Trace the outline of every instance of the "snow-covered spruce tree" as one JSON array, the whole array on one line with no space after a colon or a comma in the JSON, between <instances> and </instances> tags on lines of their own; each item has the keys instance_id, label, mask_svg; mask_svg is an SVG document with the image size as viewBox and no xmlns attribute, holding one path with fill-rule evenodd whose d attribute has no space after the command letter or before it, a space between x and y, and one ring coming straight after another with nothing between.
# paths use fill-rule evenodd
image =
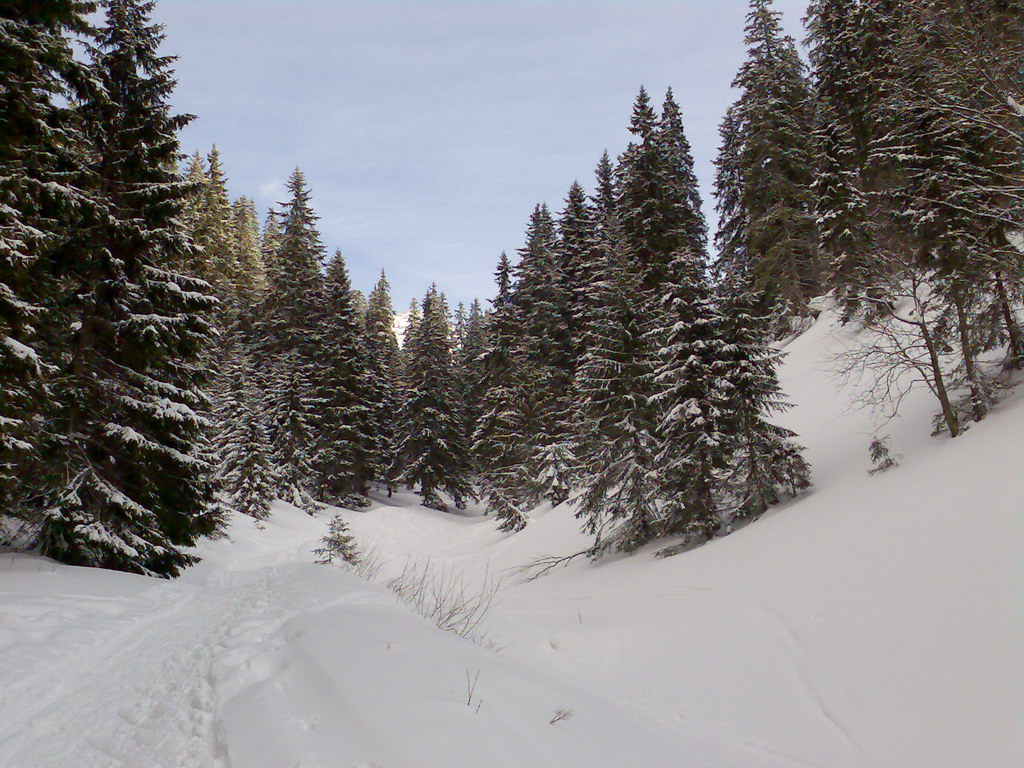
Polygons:
<instances>
[{"instance_id":1,"label":"snow-covered spruce tree","mask_svg":"<svg viewBox=\"0 0 1024 768\"><path fill-rule=\"evenodd\" d=\"M622 238L615 231L614 216L607 225L610 248L595 281L596 308L588 330L587 352L578 370L575 387L580 401L581 486L583 490L576 515L584 519L584 530L596 536L594 556L610 548L632 550L653 538L658 533L660 517L659 489L656 456L660 446L656 408L650 403L657 351L651 347L649 316L637 298L641 290L640 275L626 259Z\"/></svg>"},{"instance_id":2,"label":"snow-covered spruce tree","mask_svg":"<svg viewBox=\"0 0 1024 768\"><path fill-rule=\"evenodd\" d=\"M571 388L576 365L575 344L571 334L572 312L572 287L564 270L554 223L546 205L538 205L531 216L511 293L518 320L518 336L514 343L522 361L515 375L520 384L514 406L519 410L512 419L521 431L522 446L525 451L523 473L531 481L521 489L524 501L532 505L543 499L561 504L567 497L566 481L571 484L573 443L571 432Z\"/></svg>"},{"instance_id":3,"label":"snow-covered spruce tree","mask_svg":"<svg viewBox=\"0 0 1024 768\"><path fill-rule=\"evenodd\" d=\"M594 212L581 185L575 181L570 188L565 201L565 206L558 220L558 257L560 269L566 285L567 303L567 336L572 345L570 357L570 373L574 377L576 368L585 351L585 330L593 304L590 293L591 281L597 268L598 254L598 238ZM607 169L609 184L611 171L610 165ZM610 163L606 153L603 160Z\"/></svg>"},{"instance_id":4,"label":"snow-covered spruce tree","mask_svg":"<svg viewBox=\"0 0 1024 768\"><path fill-rule=\"evenodd\" d=\"M751 258L748 249L747 233L749 229L750 215L744 204L744 177L741 153L742 147L742 123L740 110L734 104L727 111L719 127L720 144L718 154L715 160L716 171L713 192L719 221L714 240L715 256L711 268L716 284L750 285Z\"/></svg>"},{"instance_id":5,"label":"snow-covered spruce tree","mask_svg":"<svg viewBox=\"0 0 1024 768\"><path fill-rule=\"evenodd\" d=\"M20 504L32 489L26 479L38 476L38 430L33 428L34 418L45 411L47 398L42 381L49 355L42 342L55 318L45 307L53 303L59 287L47 262L57 263L83 205L91 208L89 193L84 190L82 140L71 109L61 101L75 98L86 78L74 56L69 36L87 32L86 16L95 9L96 3L77 0L52 0L46 3L12 0L0 7L0 214L0 393L0 507L8 514L29 514Z\"/></svg>"},{"instance_id":6,"label":"snow-covered spruce tree","mask_svg":"<svg viewBox=\"0 0 1024 768\"><path fill-rule=\"evenodd\" d=\"M672 222L666 223L664 212L668 207L686 202L681 200L668 201L662 193L664 164L663 148L657 128L658 120L645 88L641 89L634 104L629 131L636 137L623 154L616 169L616 213L624 242L631 250L637 272L641 278L641 295L635 296L634 300L646 303L653 322L660 306L660 292L665 283L669 259L678 244L678 233Z\"/></svg>"},{"instance_id":7,"label":"snow-covered spruce tree","mask_svg":"<svg viewBox=\"0 0 1024 768\"><path fill-rule=\"evenodd\" d=\"M321 546L312 551L317 556L316 563L328 565L333 564L336 559L340 559L349 564L354 564L360 561L354 538L350 532L349 527L340 516L336 516L330 521L328 533L323 537Z\"/></svg>"},{"instance_id":8,"label":"snow-covered spruce tree","mask_svg":"<svg viewBox=\"0 0 1024 768\"><path fill-rule=\"evenodd\" d=\"M443 510L447 508L437 492L444 491L452 498L458 508L464 508L467 499L475 496L469 481L469 456L464 434L464 426L452 374L452 359L446 305L433 285L423 301L421 318L410 336L405 348L404 401L399 416L401 436L397 453L403 468L399 481L410 487L419 486L419 493L425 506Z\"/></svg>"},{"instance_id":9,"label":"snow-covered spruce tree","mask_svg":"<svg viewBox=\"0 0 1024 768\"><path fill-rule=\"evenodd\" d=\"M267 211L260 237L260 252L266 276L267 287L273 282L273 274L278 266L277 256L281 245L283 235L282 228L282 214L271 206Z\"/></svg>"},{"instance_id":10,"label":"snow-covered spruce tree","mask_svg":"<svg viewBox=\"0 0 1024 768\"><path fill-rule=\"evenodd\" d=\"M773 0L752 0L746 23L747 58L733 83L741 94L729 114L728 136L736 145L722 147L722 154L728 156L719 167L737 164L739 173L732 176L743 184L735 193L734 221L745 221L742 253L734 249L730 256L743 255L747 262L730 272L728 262L718 264L718 272L733 285L740 279L762 296L759 308L762 312L774 311L782 316L807 316L809 299L818 293L821 284L813 185L816 163L810 90L793 40L782 33L778 12L773 9Z\"/></svg>"},{"instance_id":11,"label":"snow-covered spruce tree","mask_svg":"<svg viewBox=\"0 0 1024 768\"><path fill-rule=\"evenodd\" d=\"M277 485L274 471L270 458L270 447L266 429L257 410L260 403L260 394L254 385L249 374L247 362L243 357L230 373L230 390L224 398L224 404L230 408L218 452L219 465L218 470L225 494L234 509L257 520L263 520L268 516Z\"/></svg>"},{"instance_id":12,"label":"snow-covered spruce tree","mask_svg":"<svg viewBox=\"0 0 1024 768\"><path fill-rule=\"evenodd\" d=\"M313 496L317 483L314 464L316 415L321 407L323 275L321 269L323 251L304 175L297 168L288 180L289 201L285 204L280 242L269 275L269 286L259 311L259 320L254 331L254 365L262 369L267 380L263 388L274 461L279 471L279 492L282 497L312 513L318 509Z\"/></svg>"},{"instance_id":13,"label":"snow-covered spruce tree","mask_svg":"<svg viewBox=\"0 0 1024 768\"><path fill-rule=\"evenodd\" d=\"M769 419L791 407L781 389L776 370L784 355L770 345L770 327L766 318L756 316L752 311L757 299L723 289L719 291L718 307L721 314L720 331L725 342L722 386L726 397L724 424L730 450L730 467L725 479L725 493L729 503L724 512L729 519L758 516L784 495L793 496L810 485L810 468L802 455L803 448L795 442L797 435L791 430L775 424Z\"/></svg>"},{"instance_id":14,"label":"snow-covered spruce tree","mask_svg":"<svg viewBox=\"0 0 1024 768\"><path fill-rule=\"evenodd\" d=\"M483 390L483 371L484 361L488 346L487 321L479 300L475 298L470 306L466 321L466 327L462 346L459 352L461 372L464 377L464 411L467 439L471 444L481 413Z\"/></svg>"},{"instance_id":15,"label":"snow-covered spruce tree","mask_svg":"<svg viewBox=\"0 0 1024 768\"><path fill-rule=\"evenodd\" d=\"M872 274L880 265L872 256L872 223L864 190L866 158L864 106L854 100L859 88L860 45L858 5L854 0L812 0L805 21L808 31L814 100L815 139L820 155L814 185L822 259L828 287L835 289L847 320L862 307L861 295L872 290Z\"/></svg>"},{"instance_id":16,"label":"snow-covered spruce tree","mask_svg":"<svg viewBox=\"0 0 1024 768\"><path fill-rule=\"evenodd\" d=\"M310 380L316 380L319 370L302 359L298 350L280 354L273 359L263 377L264 383L262 402L268 421L273 464L276 468L276 495L312 515L321 509L315 498L316 469L314 462L316 416L320 407L319 399L310 393Z\"/></svg>"},{"instance_id":17,"label":"snow-covered spruce tree","mask_svg":"<svg viewBox=\"0 0 1024 768\"><path fill-rule=\"evenodd\" d=\"M186 189L175 169L178 158L177 132L189 118L171 115L168 101L174 85L170 59L157 53L163 34L149 19L153 2L110 0L105 23L89 53L94 76L100 86L82 108L83 121L94 149L90 158L98 195L105 204L107 217L80 235L83 245L71 270L77 283L71 289L74 317L54 392L59 406L52 422L46 516L40 535L41 552L60 561L170 577L196 559L182 549L217 527L211 469L207 460L203 354L213 339L207 317L214 305L205 283L168 270L190 246L177 221Z\"/></svg>"},{"instance_id":18,"label":"snow-covered spruce tree","mask_svg":"<svg viewBox=\"0 0 1024 768\"><path fill-rule=\"evenodd\" d=\"M238 268L232 291L236 307L236 322L250 323L252 311L260 301L268 283L260 245L259 221L253 200L247 197L240 197L232 205L232 227Z\"/></svg>"},{"instance_id":19,"label":"snow-covered spruce tree","mask_svg":"<svg viewBox=\"0 0 1024 768\"><path fill-rule=\"evenodd\" d=\"M202 276L215 287L224 313L231 313L232 288L240 279L233 211L227 188L227 180L218 150L214 145L207 157L207 179L200 202L200 229L195 243L204 250L204 262L210 273ZM229 324L231 317L225 316L224 322Z\"/></svg>"},{"instance_id":20,"label":"snow-covered spruce tree","mask_svg":"<svg viewBox=\"0 0 1024 768\"><path fill-rule=\"evenodd\" d=\"M365 324L365 340L368 382L371 388L369 402L370 430L375 437L375 451L370 458L371 478L387 486L389 494L393 491L396 444L396 411L398 403L397 380L399 373L399 350L394 330L394 315L390 293L390 286L383 271L380 278L369 295Z\"/></svg>"},{"instance_id":21,"label":"snow-covered spruce tree","mask_svg":"<svg viewBox=\"0 0 1024 768\"><path fill-rule=\"evenodd\" d=\"M519 333L518 306L512 302L512 269L506 254L502 253L496 270L497 292L487 324L487 347L482 357L480 377L480 414L473 436L473 456L487 510L495 514L501 530L513 532L525 527L524 498L527 481L524 470L526 431L521 421L521 401L526 398L526 385L523 378L525 362L518 348Z\"/></svg>"},{"instance_id":22,"label":"snow-covered spruce tree","mask_svg":"<svg viewBox=\"0 0 1024 768\"><path fill-rule=\"evenodd\" d=\"M327 266L324 284L322 317L319 335L322 345L319 356L320 382L320 408L317 426L316 461L321 498L347 506L365 506L367 483L371 478L373 456L379 452L373 427L369 381L361 320L354 304L351 284L343 257L338 251Z\"/></svg>"},{"instance_id":23,"label":"snow-covered spruce tree","mask_svg":"<svg viewBox=\"0 0 1024 768\"><path fill-rule=\"evenodd\" d=\"M727 344L723 331L724 319L712 299L703 259L689 251L676 254L670 265L669 284L664 302L667 325L663 336L666 342L659 352L660 364L655 379L658 389L652 400L659 410L661 439L656 460L661 486L659 497L664 501L657 533L683 535L692 540L706 540L713 536L721 524L722 477L730 465L730 444L727 421L731 405L726 385L729 369Z\"/></svg>"}]
</instances>

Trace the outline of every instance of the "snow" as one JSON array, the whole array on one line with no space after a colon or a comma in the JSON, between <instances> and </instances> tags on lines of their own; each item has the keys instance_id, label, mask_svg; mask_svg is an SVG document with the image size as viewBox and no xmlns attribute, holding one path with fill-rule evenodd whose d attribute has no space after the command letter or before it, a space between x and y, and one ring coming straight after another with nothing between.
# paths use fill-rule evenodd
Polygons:
<instances>
[{"instance_id":1,"label":"snow","mask_svg":"<svg viewBox=\"0 0 1024 768\"><path fill-rule=\"evenodd\" d=\"M394 594L337 567L312 565L313 553L335 510L315 518L279 502L261 531L249 518L235 518L229 538L205 543L202 563L174 581L62 566L28 555L0 554L0 765L9 768L213 766L217 768L429 768L686 766L690 768L884 768L1024 765L1024 614L1021 610L1024 479L1020 472L1024 398L1018 391L957 440L928 436L934 406L925 390L907 396L898 419L879 425L834 378L832 356L853 337L827 310L813 327L787 345L781 383L796 405L782 419L799 433L815 472L812 491L729 536L673 558L654 558L655 547L591 564L582 557L529 582L519 568L542 555L569 555L588 545L569 506L539 508L521 534L502 534L477 509L447 514L420 507L414 495L377 496L367 512L341 512L360 546L381 565L380 581L413 561L461 575L469 585L505 578L483 626L496 650L441 631L400 603ZM902 465L869 477L868 444L875 433L888 434ZM551 723L560 709L572 716Z\"/></svg>"},{"instance_id":2,"label":"snow","mask_svg":"<svg viewBox=\"0 0 1024 768\"><path fill-rule=\"evenodd\" d=\"M394 314L394 320L393 331L400 347L403 344L405 332L409 324L411 314L410 310Z\"/></svg>"}]
</instances>

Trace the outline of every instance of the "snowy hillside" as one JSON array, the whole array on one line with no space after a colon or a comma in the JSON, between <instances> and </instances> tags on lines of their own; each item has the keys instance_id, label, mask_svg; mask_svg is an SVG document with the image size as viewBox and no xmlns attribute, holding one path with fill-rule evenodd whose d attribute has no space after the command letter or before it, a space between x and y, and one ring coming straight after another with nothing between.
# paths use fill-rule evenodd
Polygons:
<instances>
[{"instance_id":1,"label":"snowy hillside","mask_svg":"<svg viewBox=\"0 0 1024 768\"><path fill-rule=\"evenodd\" d=\"M461 574L470 588L496 576L505 579L483 626L496 650L442 632L400 604L392 593L337 568L313 565L311 552L327 524L280 503L263 531L246 518L236 519L229 537L203 546L204 562L173 582L59 565L23 554L0 557L0 766L7 768L154 766L401 768L669 767L704 768L963 768L1024 766L1024 732L1020 719L1024 672L1021 437L1024 432L1024 398L1017 392L958 440L928 437L933 405L925 391L906 400L899 419L883 426L903 464L881 475L868 476L867 444L877 428L870 413L849 409L851 395L834 380L830 355L851 338L828 313L789 347L782 382L797 407L784 417L806 446L816 475L813 490L740 531L684 555L656 560L654 548L592 564L580 559L527 583L519 568L541 556L572 554L587 545L569 508L541 508L522 534L503 535L477 510L450 515L421 508L412 494L380 497L368 512L343 512L361 546L381 562L380 580L413 561Z\"/></svg>"},{"instance_id":2,"label":"snowy hillside","mask_svg":"<svg viewBox=\"0 0 1024 768\"><path fill-rule=\"evenodd\" d=\"M394 317L394 332L400 346L403 342L405 331L409 324L410 312L406 311L407 312L396 313Z\"/></svg>"}]
</instances>

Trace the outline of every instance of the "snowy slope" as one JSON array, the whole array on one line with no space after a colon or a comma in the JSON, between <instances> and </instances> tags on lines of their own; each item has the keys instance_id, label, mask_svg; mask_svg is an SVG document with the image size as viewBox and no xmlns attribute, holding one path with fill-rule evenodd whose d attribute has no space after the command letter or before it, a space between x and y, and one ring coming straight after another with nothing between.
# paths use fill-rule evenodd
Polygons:
<instances>
[{"instance_id":1,"label":"snowy slope","mask_svg":"<svg viewBox=\"0 0 1024 768\"><path fill-rule=\"evenodd\" d=\"M327 525L281 503L264 531L245 519L235 520L230 539L206 543L203 563L174 582L68 567L24 555L0 555L0 767L9 768L216 766L220 768L420 768L647 767L998 768L1024 765L1024 616L1021 611L1024 481L1021 472L1024 400L1018 392L957 441L927 436L932 404L917 392L884 430L905 461L887 474L868 477L867 444L875 427L871 413L849 410L850 395L831 379L829 354L851 338L827 315L790 346L782 381L797 405L786 417L808 449L817 483L811 493L737 532L690 553L659 561L650 550L592 565L582 560L525 584L517 568L541 555L573 553L586 545L569 508L539 509L525 532L505 536L477 512L446 514L420 508L411 494L379 499L370 511L344 513L364 548L374 550L387 574L414 560L459 570L471 584L497 574L506 579L485 626L501 650L490 650L438 630L397 602L393 594L335 568L312 565L310 551ZM551 724L555 711L565 708L573 717ZM477 681L470 699L466 674Z\"/></svg>"},{"instance_id":2,"label":"snowy slope","mask_svg":"<svg viewBox=\"0 0 1024 768\"><path fill-rule=\"evenodd\" d=\"M903 405L900 419L883 426L904 463L886 474L868 477L867 443L878 425L872 413L850 409L852 394L833 378L833 354L853 339L829 314L791 345L781 378L796 406L784 420L800 433L815 471L815 486L807 497L778 508L757 523L690 553L658 561L650 551L593 565L580 561L536 581L507 588L489 623L508 657L587 680L599 678L683 750L697 738L717 740L723 751L685 764L700 767L726 764L720 755L747 749L746 766L1006 767L1024 765L1024 616L1021 610L1024 528L1024 400L1019 392L956 441L928 436L934 405L925 392L914 393ZM542 510L524 533L504 537L487 524L412 508L351 517L355 533L381 550L454 563L471 574L511 569L544 554L570 554L586 546L568 509Z\"/></svg>"}]
</instances>

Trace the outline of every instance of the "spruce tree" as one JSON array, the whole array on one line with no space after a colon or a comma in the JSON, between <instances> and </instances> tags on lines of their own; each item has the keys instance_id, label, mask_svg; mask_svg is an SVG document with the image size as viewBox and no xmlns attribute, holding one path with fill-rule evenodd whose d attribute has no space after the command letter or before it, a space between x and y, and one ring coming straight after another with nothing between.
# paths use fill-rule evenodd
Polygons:
<instances>
[{"instance_id":1,"label":"spruce tree","mask_svg":"<svg viewBox=\"0 0 1024 768\"><path fill-rule=\"evenodd\" d=\"M28 513L20 507L29 484L22 481L39 473L39 430L32 426L46 408L45 374L50 365L44 343L47 327L58 321L47 307L53 304L60 290L50 265L64 262L61 252L80 223L79 213L84 207L94 209L86 184L83 154L84 139L77 125L73 107L65 103L81 97L88 79L72 51L70 36L88 34L87 15L94 11L97 3L78 0L52 0L46 3L13 0L0 7L0 157L0 393L0 506L12 514Z\"/></svg>"},{"instance_id":2,"label":"spruce tree","mask_svg":"<svg viewBox=\"0 0 1024 768\"><path fill-rule=\"evenodd\" d=\"M608 224L609 251L595 282L596 308L589 330L588 350L578 370L575 387L580 401L581 431L580 465L582 489L576 516L583 518L585 531L596 536L594 556L610 548L633 550L658 534L660 517L659 489L656 459L660 444L657 410L650 400L657 356L649 330L650 322L643 304L636 300L642 289L641 276L627 258L622 236L617 233L614 218Z\"/></svg>"},{"instance_id":3,"label":"spruce tree","mask_svg":"<svg viewBox=\"0 0 1024 768\"><path fill-rule=\"evenodd\" d=\"M367 485L372 476L372 457L379 452L373 427L369 380L360 314L354 304L352 288L344 260L339 250L327 265L324 286L324 300L320 330L321 348L319 356L320 382L320 409L317 423L318 443L316 458L322 497L347 506L365 506Z\"/></svg>"},{"instance_id":4,"label":"spruce tree","mask_svg":"<svg viewBox=\"0 0 1024 768\"><path fill-rule=\"evenodd\" d=\"M419 486L419 492L425 506L442 510L447 508L438 492L445 491L459 508L464 508L466 500L475 496L469 481L469 457L464 435L464 426L453 379L449 328L445 303L435 287L431 287L423 301L421 318L410 334L406 349L405 396L399 416L402 430L398 451L402 468L399 480L409 487Z\"/></svg>"},{"instance_id":5,"label":"spruce tree","mask_svg":"<svg viewBox=\"0 0 1024 768\"><path fill-rule=\"evenodd\" d=\"M506 254L502 253L496 270L497 292L487 324L487 346L481 360L480 379L480 414L473 436L473 456L488 511L494 513L503 531L518 531L527 524L524 510L528 484L525 467L527 431L523 419L526 384L524 380L525 361L519 347L519 307L512 298L512 267Z\"/></svg>"},{"instance_id":6,"label":"spruce tree","mask_svg":"<svg viewBox=\"0 0 1024 768\"><path fill-rule=\"evenodd\" d=\"M781 389L776 371L784 355L772 346L767 318L757 316L754 311L755 300L749 296L727 293L720 298L721 331L725 344L725 366L721 384L726 397L725 414L725 430L729 438L731 462L724 489L729 503L726 513L730 518L757 517L784 495L794 496L810 485L810 468L803 456L793 431L775 424L769 419L791 407Z\"/></svg>"},{"instance_id":7,"label":"spruce tree","mask_svg":"<svg viewBox=\"0 0 1024 768\"><path fill-rule=\"evenodd\" d=\"M178 158L177 132L190 118L171 115L168 102L174 86L170 57L159 56L162 30L148 20L154 3L137 0L110 0L105 23L89 52L94 76L101 87L81 109L95 150L91 159L97 194L105 203L107 216L82 235L89 248L78 252L73 293L74 319L55 389L60 408L54 418L49 448L52 471L40 541L43 553L65 562L172 577L196 558L182 549L218 527L206 438L203 355L213 340L207 317L213 306L204 283L169 270L190 247L177 222L187 190L175 170Z\"/></svg>"},{"instance_id":8,"label":"spruce tree","mask_svg":"<svg viewBox=\"0 0 1024 768\"><path fill-rule=\"evenodd\" d=\"M396 423L396 411L398 404L399 349L394 329L394 315L390 293L390 286L383 271L380 278L369 295L365 324L365 339L368 381L370 386L369 407L370 430L375 437L375 453L370 457L371 477L386 486L390 495L394 486Z\"/></svg>"},{"instance_id":9,"label":"spruce tree","mask_svg":"<svg viewBox=\"0 0 1024 768\"><path fill-rule=\"evenodd\" d=\"M238 320L245 320L260 301L267 285L267 276L260 241L259 222L254 202L249 197L240 197L232 205L232 239L235 245L237 264L237 271L232 293L237 309Z\"/></svg>"},{"instance_id":10,"label":"spruce tree","mask_svg":"<svg viewBox=\"0 0 1024 768\"><path fill-rule=\"evenodd\" d=\"M852 0L814 0L809 6L806 20L815 103L815 138L820 155L814 186L822 253L828 286L836 289L847 319L862 306L862 294L871 290L873 272L878 268L878 260L873 258L871 217L865 193L866 129L863 105L853 100L858 89L860 58L860 42L857 3Z\"/></svg>"},{"instance_id":11,"label":"spruce tree","mask_svg":"<svg viewBox=\"0 0 1024 768\"><path fill-rule=\"evenodd\" d=\"M571 333L572 313L572 289L564 269L554 223L546 205L538 205L531 216L511 296L519 323L514 344L521 359L515 376L521 383L514 403L518 411L511 420L519 432L518 439L525 450L523 473L533 481L522 489L527 502L537 502L543 497L560 504L567 496L565 482L571 476L572 466L570 391L576 364L574 340Z\"/></svg>"},{"instance_id":12,"label":"spruce tree","mask_svg":"<svg viewBox=\"0 0 1024 768\"><path fill-rule=\"evenodd\" d=\"M265 372L265 409L270 418L268 425L275 463L279 471L279 492L282 497L313 514L318 508L314 498L317 481L314 464L316 419L322 405L321 383L323 367L322 309L324 288L321 267L323 251L316 225L317 218L310 205L311 195L301 171L296 168L288 182L289 200L285 205L280 241L269 276L269 286L259 312L259 321L253 333L256 339L254 360Z\"/></svg>"},{"instance_id":13,"label":"spruce tree","mask_svg":"<svg viewBox=\"0 0 1024 768\"><path fill-rule=\"evenodd\" d=\"M664 504L658 526L658 534L679 534L698 540L711 538L721 524L721 476L729 466L730 460L726 421L731 407L724 387L729 371L726 342L722 327L724 319L714 303L706 279L704 261L691 252L677 254L671 265L671 287L664 300L667 321L666 344L660 351L660 365L655 380L659 388L652 401L659 409L661 439L657 460L662 486L659 495Z\"/></svg>"},{"instance_id":14,"label":"spruce tree","mask_svg":"<svg viewBox=\"0 0 1024 768\"><path fill-rule=\"evenodd\" d=\"M257 410L260 402L260 394L253 384L244 359L231 373L230 393L225 397L225 404L230 407L230 413L224 414L227 422L222 443L218 451L219 469L225 492L232 507L239 512L258 520L268 518L277 483L270 457L270 447L266 429Z\"/></svg>"},{"instance_id":15,"label":"spruce tree","mask_svg":"<svg viewBox=\"0 0 1024 768\"><path fill-rule=\"evenodd\" d=\"M809 315L808 301L820 291L821 279L813 188L816 161L810 92L794 42L782 32L778 11L773 10L773 0L752 0L746 23L747 58L733 83L741 94L729 114L725 128L732 145L723 145L719 173L729 172L742 183L732 207L731 225L743 222L742 250L731 248L730 261L718 261L718 272L733 285L741 281L761 295L760 311L774 312L782 318ZM778 333L788 333L788 324L781 323ZM742 254L746 263L736 264L734 258Z\"/></svg>"}]
</instances>

